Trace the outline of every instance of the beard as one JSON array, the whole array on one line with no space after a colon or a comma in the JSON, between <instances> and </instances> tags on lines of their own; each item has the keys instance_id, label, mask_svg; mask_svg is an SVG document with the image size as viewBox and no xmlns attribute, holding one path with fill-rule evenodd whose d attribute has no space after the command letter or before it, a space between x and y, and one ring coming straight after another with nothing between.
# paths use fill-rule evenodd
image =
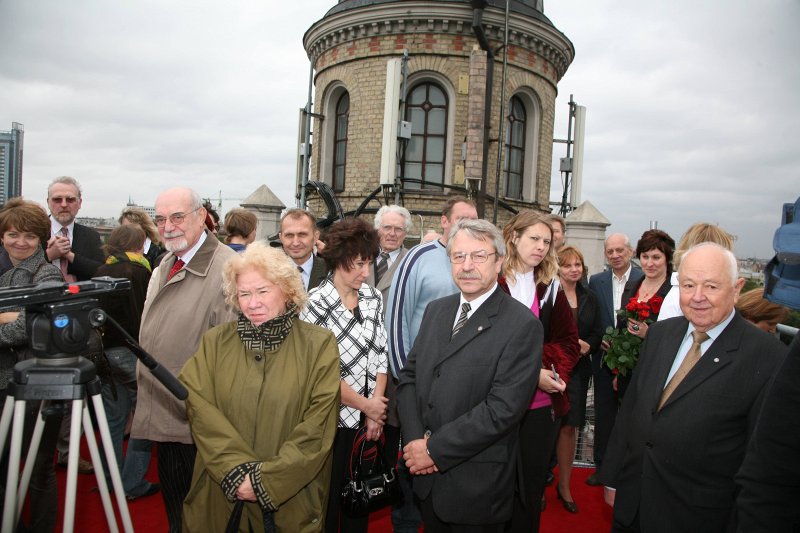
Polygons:
<instances>
[{"instance_id":1,"label":"beard","mask_svg":"<svg viewBox=\"0 0 800 533\"><path fill-rule=\"evenodd\" d=\"M188 247L188 242L184 233L164 233L164 245L167 251L174 253L177 253L187 249Z\"/></svg>"}]
</instances>

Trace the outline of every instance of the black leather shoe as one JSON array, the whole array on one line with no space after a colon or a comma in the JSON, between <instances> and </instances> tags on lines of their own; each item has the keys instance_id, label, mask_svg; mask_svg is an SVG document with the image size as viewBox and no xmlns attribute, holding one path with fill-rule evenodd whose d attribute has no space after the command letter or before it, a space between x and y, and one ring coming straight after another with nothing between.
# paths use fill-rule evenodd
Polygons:
<instances>
[{"instance_id":1,"label":"black leather shoe","mask_svg":"<svg viewBox=\"0 0 800 533\"><path fill-rule=\"evenodd\" d=\"M556 489L558 498L561 502L564 508L570 513L574 514L578 513L578 509L576 503L573 501L568 501L563 498L557 486Z\"/></svg>"},{"instance_id":2,"label":"black leather shoe","mask_svg":"<svg viewBox=\"0 0 800 533\"><path fill-rule=\"evenodd\" d=\"M546 473L545 484L546 486L550 486L553 482L555 477L553 472L552 470L548 470L547 475Z\"/></svg>"},{"instance_id":3,"label":"black leather shoe","mask_svg":"<svg viewBox=\"0 0 800 533\"><path fill-rule=\"evenodd\" d=\"M595 472L588 477L586 478L585 483L590 486L601 486L602 484L597 478Z\"/></svg>"}]
</instances>

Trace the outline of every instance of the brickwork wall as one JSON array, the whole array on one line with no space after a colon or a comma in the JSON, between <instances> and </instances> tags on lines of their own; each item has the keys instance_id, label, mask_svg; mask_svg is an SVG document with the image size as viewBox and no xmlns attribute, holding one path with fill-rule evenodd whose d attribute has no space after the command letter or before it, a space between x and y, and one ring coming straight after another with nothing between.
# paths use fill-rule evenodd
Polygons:
<instances>
[{"instance_id":1,"label":"brickwork wall","mask_svg":"<svg viewBox=\"0 0 800 533\"><path fill-rule=\"evenodd\" d=\"M409 21L404 23L408 33L379 33L387 24L396 29L398 23L376 21L377 26L363 25L341 33L336 39L343 42L325 48L316 58L315 113L324 112L320 107L332 85L341 83L350 93L350 107L345 191L336 194L345 211L353 210L379 186L386 72L386 60L391 57L401 57L404 49L409 49L409 73L435 72L447 79L456 97L448 103L454 110L450 141L453 158L446 183L452 183L453 168L461 162L461 144L466 136L467 144L465 175L479 177L482 171L483 141L483 117L486 71L486 53L479 49L468 25L452 23L447 28L448 33L441 33L441 22L428 22L428 31L420 31L426 21ZM532 50L513 44L509 48L509 64L505 95L507 100L518 90L525 88L535 94L541 106L536 173L536 198L531 202L509 201L516 209L533 208L548 211L554 121L558 74L553 64ZM490 140L487 191L493 195L495 184L498 133L502 123L499 119L501 101L502 59L495 58L492 109L493 122L488 136ZM423 192L404 195L405 205L412 210L439 210L447 193ZM315 119L310 179L330 182L330 169L320 169L320 144L329 142L321 136L322 122ZM424 229L439 229L439 216L425 217ZM458 93L459 77L468 75L468 94ZM512 216L501 208L498 222L501 226ZM492 220L492 204L485 205L485 218ZM312 198L309 205L319 212L322 208L320 202ZM419 231L419 222L415 219L413 233ZM379 201L373 201L369 207L379 208ZM492 40L494 48L502 43Z\"/></svg>"}]
</instances>

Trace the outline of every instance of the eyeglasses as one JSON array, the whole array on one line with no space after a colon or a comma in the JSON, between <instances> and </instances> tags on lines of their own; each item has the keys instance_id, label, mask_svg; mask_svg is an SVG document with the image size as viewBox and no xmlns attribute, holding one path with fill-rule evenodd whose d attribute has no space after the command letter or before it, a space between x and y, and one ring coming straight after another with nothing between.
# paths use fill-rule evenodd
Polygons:
<instances>
[{"instance_id":1,"label":"eyeglasses","mask_svg":"<svg viewBox=\"0 0 800 533\"><path fill-rule=\"evenodd\" d=\"M185 220L186 216L199 210L199 207L187 213L180 212L174 213L166 217L159 215L155 216L153 219L155 223L158 227L163 227L168 219L172 225L180 225Z\"/></svg>"},{"instance_id":2,"label":"eyeglasses","mask_svg":"<svg viewBox=\"0 0 800 533\"><path fill-rule=\"evenodd\" d=\"M379 228L383 231L387 233L406 233L406 229L403 227L388 225L383 225Z\"/></svg>"},{"instance_id":3,"label":"eyeglasses","mask_svg":"<svg viewBox=\"0 0 800 533\"><path fill-rule=\"evenodd\" d=\"M468 255L473 263L485 263L490 255L496 255L496 252L488 253L484 251L477 251L467 254L468 253L458 252L454 253L449 256L451 263L458 264L464 263Z\"/></svg>"},{"instance_id":4,"label":"eyeglasses","mask_svg":"<svg viewBox=\"0 0 800 533\"><path fill-rule=\"evenodd\" d=\"M77 202L78 198L79 197L72 196L68 196L64 197L60 196L55 196L57 197L52 197L51 196L50 201L57 204L63 204L61 203L65 202L68 204L73 204Z\"/></svg>"}]
</instances>

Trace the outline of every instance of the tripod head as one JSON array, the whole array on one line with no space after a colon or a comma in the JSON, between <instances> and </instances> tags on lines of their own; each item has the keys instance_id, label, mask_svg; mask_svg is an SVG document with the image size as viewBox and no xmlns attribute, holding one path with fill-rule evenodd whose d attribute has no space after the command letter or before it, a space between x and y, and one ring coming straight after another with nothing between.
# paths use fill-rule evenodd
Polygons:
<instances>
[{"instance_id":1,"label":"tripod head","mask_svg":"<svg viewBox=\"0 0 800 533\"><path fill-rule=\"evenodd\" d=\"M30 346L36 357L34 362L24 366L28 371L30 366L39 367L67 366L74 363L79 355L87 351L94 330L108 322L121 333L132 350L162 384L179 399L183 400L189 395L181 383L149 354L114 320L99 307L99 302L93 296L130 290L130 280L122 278L98 277L87 281L71 283L51 282L0 290L0 309L26 307L26 330Z\"/></svg>"}]
</instances>

